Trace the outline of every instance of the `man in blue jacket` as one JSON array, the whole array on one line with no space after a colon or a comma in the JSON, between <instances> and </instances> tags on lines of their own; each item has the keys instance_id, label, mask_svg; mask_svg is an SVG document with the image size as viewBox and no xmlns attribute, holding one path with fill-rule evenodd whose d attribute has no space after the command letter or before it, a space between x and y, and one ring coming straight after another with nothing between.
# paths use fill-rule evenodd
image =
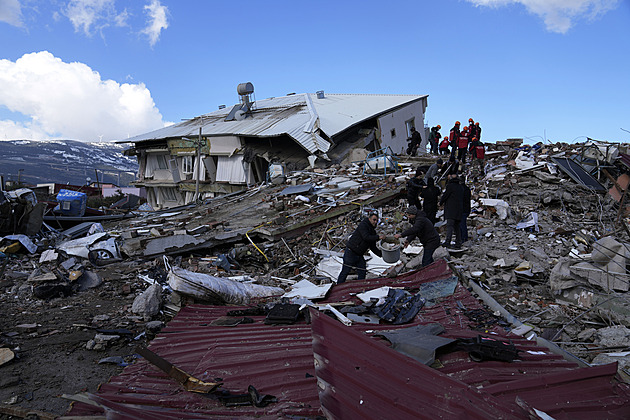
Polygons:
<instances>
[{"instance_id":1,"label":"man in blue jacket","mask_svg":"<svg viewBox=\"0 0 630 420\"><path fill-rule=\"evenodd\" d=\"M379 239L383 239L385 235L377 235L375 228L378 222L378 215L372 212L368 217L363 219L347 242L343 258L343 266L337 280L338 284L345 282L348 275L353 268L357 270L357 276L358 280L364 280L366 276L366 262L363 256L368 249L371 249L379 258L382 254L380 250L376 247L376 243Z\"/></svg>"}]
</instances>

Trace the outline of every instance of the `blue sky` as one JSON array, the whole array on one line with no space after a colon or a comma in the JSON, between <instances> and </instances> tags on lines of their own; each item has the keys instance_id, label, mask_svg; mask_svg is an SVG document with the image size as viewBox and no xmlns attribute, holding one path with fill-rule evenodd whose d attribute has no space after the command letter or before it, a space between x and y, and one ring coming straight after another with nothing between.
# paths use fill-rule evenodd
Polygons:
<instances>
[{"instance_id":1,"label":"blue sky","mask_svg":"<svg viewBox=\"0 0 630 420\"><path fill-rule=\"evenodd\" d=\"M258 99L295 92L429 94L426 122L431 125L441 124L444 133L457 120L464 122L470 117L481 123L485 142L521 136L534 143L544 137L552 141L581 142L587 137L616 142L630 142L630 116L630 0L559 0L323 1L243 1L236 2L168 0L0 0L0 139L36 139L62 138L86 141L119 140L189 118L238 102L237 83L252 81Z\"/></svg>"}]
</instances>

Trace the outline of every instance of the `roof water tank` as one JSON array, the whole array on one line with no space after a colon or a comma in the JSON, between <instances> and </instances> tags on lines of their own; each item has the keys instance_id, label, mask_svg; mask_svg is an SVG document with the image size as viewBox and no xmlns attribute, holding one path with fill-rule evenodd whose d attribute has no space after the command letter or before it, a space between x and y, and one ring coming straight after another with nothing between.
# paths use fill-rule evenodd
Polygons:
<instances>
[{"instance_id":1,"label":"roof water tank","mask_svg":"<svg viewBox=\"0 0 630 420\"><path fill-rule=\"evenodd\" d=\"M248 95L253 93L254 91L254 87L252 83L250 82L245 82L247 83L242 83L237 86L237 93L240 95Z\"/></svg>"}]
</instances>

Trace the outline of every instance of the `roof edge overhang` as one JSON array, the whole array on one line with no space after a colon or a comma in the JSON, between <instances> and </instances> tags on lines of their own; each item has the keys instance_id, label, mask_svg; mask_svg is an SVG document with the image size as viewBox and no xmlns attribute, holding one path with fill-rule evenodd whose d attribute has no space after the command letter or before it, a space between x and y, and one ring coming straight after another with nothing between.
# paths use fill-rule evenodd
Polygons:
<instances>
[{"instance_id":1,"label":"roof edge overhang","mask_svg":"<svg viewBox=\"0 0 630 420\"><path fill-rule=\"evenodd\" d=\"M388 113L393 112L397 110L407 106L412 103L428 98L429 94L425 94L403 103L387 109L372 115L368 117L358 121L346 127L342 130L328 136L331 138L331 139L348 130L361 124L366 121Z\"/></svg>"}]
</instances>

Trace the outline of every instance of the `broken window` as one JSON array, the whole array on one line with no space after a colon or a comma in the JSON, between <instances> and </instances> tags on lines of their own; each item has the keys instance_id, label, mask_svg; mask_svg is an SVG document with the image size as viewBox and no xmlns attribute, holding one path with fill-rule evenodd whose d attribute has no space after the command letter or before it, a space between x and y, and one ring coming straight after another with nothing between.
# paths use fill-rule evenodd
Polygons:
<instances>
[{"instance_id":1,"label":"broken window","mask_svg":"<svg viewBox=\"0 0 630 420\"><path fill-rule=\"evenodd\" d=\"M181 165L183 174L192 174L193 172L193 156L183 156Z\"/></svg>"},{"instance_id":2,"label":"broken window","mask_svg":"<svg viewBox=\"0 0 630 420\"><path fill-rule=\"evenodd\" d=\"M392 138L396 137L396 131L395 129L391 129L390 134L390 135Z\"/></svg>"},{"instance_id":3,"label":"broken window","mask_svg":"<svg viewBox=\"0 0 630 420\"><path fill-rule=\"evenodd\" d=\"M176 201L178 200L177 195L176 188L162 188L161 190L164 201Z\"/></svg>"},{"instance_id":4,"label":"broken window","mask_svg":"<svg viewBox=\"0 0 630 420\"><path fill-rule=\"evenodd\" d=\"M157 167L157 169L169 169L168 166L166 158L167 156L163 154L159 155L156 155Z\"/></svg>"}]
</instances>

